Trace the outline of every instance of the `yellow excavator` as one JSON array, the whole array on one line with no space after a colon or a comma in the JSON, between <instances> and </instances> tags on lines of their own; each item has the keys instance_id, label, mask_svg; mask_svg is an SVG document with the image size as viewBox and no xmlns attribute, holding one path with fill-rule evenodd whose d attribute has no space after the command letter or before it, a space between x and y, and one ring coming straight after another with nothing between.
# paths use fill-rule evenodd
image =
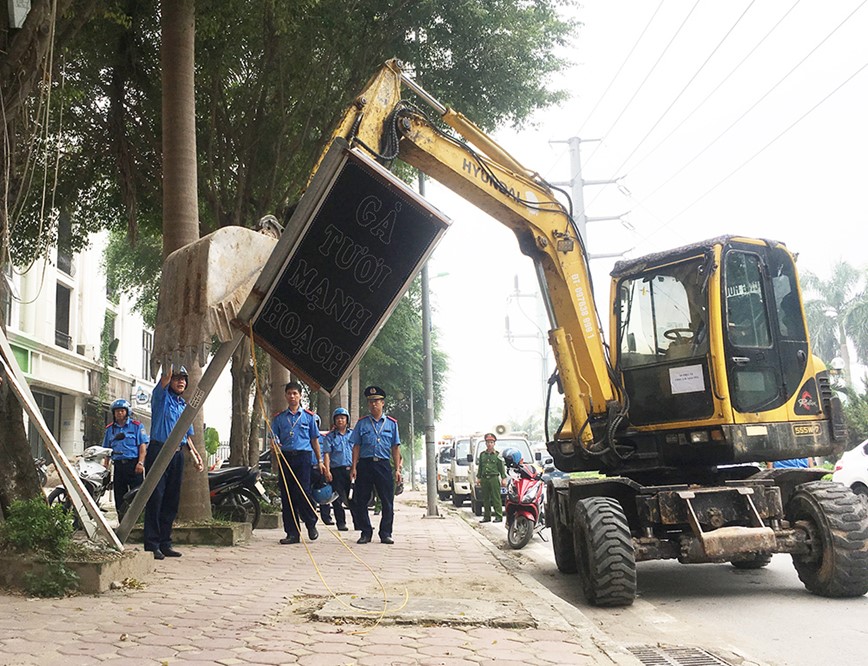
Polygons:
<instances>
[{"instance_id":1,"label":"yellow excavator","mask_svg":"<svg viewBox=\"0 0 868 666\"><path fill-rule=\"evenodd\" d=\"M557 362L546 406L562 394L563 418L555 432L546 433L548 451L561 471L599 471L595 478L559 478L548 483L545 516L559 570L577 574L588 602L605 607L631 604L637 592L636 562L672 558L684 563L726 562L743 569L762 568L774 553L789 553L807 590L828 597L860 596L868 592L868 512L858 497L842 485L822 480L824 469L765 469L761 462L828 455L843 448L845 436L840 404L831 387L828 372L811 351L794 257L782 242L730 235L617 263L612 270L609 345L595 306L586 250L574 221L568 197L521 164L464 116L442 105L405 74L397 61L389 61L369 82L345 114L332 139L388 169L399 158L462 196L514 231L521 251L533 261L551 326L549 338ZM228 286L225 265L204 280L221 283L219 297L205 303L196 319L161 302L158 320L186 323L156 345L155 359L200 348L235 316L224 294L250 292L251 275L239 276ZM163 280L182 271L204 276L222 241L208 237L169 257ZM246 254L236 238L224 254L231 263ZM266 256L269 246L258 241L260 256Z\"/></svg>"}]
</instances>

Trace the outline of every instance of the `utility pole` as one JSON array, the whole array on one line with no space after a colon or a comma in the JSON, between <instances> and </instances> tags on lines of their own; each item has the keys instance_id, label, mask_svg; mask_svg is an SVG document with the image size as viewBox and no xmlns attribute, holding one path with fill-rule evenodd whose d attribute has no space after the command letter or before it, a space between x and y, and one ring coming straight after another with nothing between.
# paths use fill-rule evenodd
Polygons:
<instances>
[{"instance_id":1,"label":"utility pole","mask_svg":"<svg viewBox=\"0 0 868 666\"><path fill-rule=\"evenodd\" d=\"M415 478L415 433L414 410L414 393L412 385L410 388L410 455L411 481L411 490L417 490L417 486Z\"/></svg>"},{"instance_id":2,"label":"utility pole","mask_svg":"<svg viewBox=\"0 0 868 666\"><path fill-rule=\"evenodd\" d=\"M583 140L577 137L571 137L566 140L554 140L549 143L567 143L570 151L570 168L571 177L569 181L552 183L559 186L570 186L573 205L573 216L581 238L587 249L587 222L618 220L624 223L622 216L627 213L618 216L590 217L586 216L583 188L587 186L605 185L618 183L618 179L612 180L584 180L582 176L582 168L580 150L580 144L598 141L600 139L587 139ZM609 256L620 256L618 255L605 255Z\"/></svg>"},{"instance_id":3,"label":"utility pole","mask_svg":"<svg viewBox=\"0 0 868 666\"><path fill-rule=\"evenodd\" d=\"M422 323L425 405L425 440L426 462L427 508L426 518L438 517L435 456L434 392L433 387L433 365L431 335L431 319L428 262L422 267L421 278L422 304ZM424 198L425 192L425 175L419 172L419 192Z\"/></svg>"},{"instance_id":4,"label":"utility pole","mask_svg":"<svg viewBox=\"0 0 868 666\"><path fill-rule=\"evenodd\" d=\"M542 398L544 404L548 388L548 354L549 344L543 328L539 323L541 316L541 300L538 292L521 292L517 274L514 279L514 292L507 297L507 302L516 301L520 311L537 330L532 333L514 333L511 329L509 315L505 317L505 336L512 347L513 340L519 339L532 339L538 342L539 350L521 349L513 347L519 351L536 351L541 357L541 376ZM520 301L523 297L532 299L536 307L536 314L532 320L521 308Z\"/></svg>"}]
</instances>

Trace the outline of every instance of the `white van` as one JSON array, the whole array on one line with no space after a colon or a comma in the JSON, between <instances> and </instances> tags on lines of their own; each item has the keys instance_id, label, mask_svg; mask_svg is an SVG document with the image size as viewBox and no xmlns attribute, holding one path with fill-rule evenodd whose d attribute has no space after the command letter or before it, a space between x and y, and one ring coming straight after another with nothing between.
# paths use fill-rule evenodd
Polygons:
<instances>
[{"instance_id":1,"label":"white van","mask_svg":"<svg viewBox=\"0 0 868 666\"><path fill-rule=\"evenodd\" d=\"M441 445L435 455L435 465L437 472L437 492L440 500L445 500L449 499L452 493L450 481L450 472L451 464L454 454L454 450L451 443L447 445Z\"/></svg>"},{"instance_id":2,"label":"white van","mask_svg":"<svg viewBox=\"0 0 868 666\"><path fill-rule=\"evenodd\" d=\"M449 474L449 482L452 495L452 502L455 507L461 507L464 501L471 498L471 487L469 475L470 464L468 457L473 449L472 447L475 441L482 439L482 434L458 436L453 440L453 458L451 462Z\"/></svg>"}]
</instances>

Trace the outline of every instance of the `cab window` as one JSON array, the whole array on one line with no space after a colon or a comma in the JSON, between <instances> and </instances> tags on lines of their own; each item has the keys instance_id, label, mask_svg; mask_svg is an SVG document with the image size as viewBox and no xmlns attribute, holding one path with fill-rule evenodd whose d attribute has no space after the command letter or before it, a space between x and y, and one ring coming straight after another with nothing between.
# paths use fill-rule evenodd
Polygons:
<instances>
[{"instance_id":1,"label":"cab window","mask_svg":"<svg viewBox=\"0 0 868 666\"><path fill-rule=\"evenodd\" d=\"M757 255L745 252L729 251L726 256L725 276L726 282L726 311L727 333L730 341L735 347L768 348L772 344L766 301L764 294L760 260Z\"/></svg>"}]
</instances>

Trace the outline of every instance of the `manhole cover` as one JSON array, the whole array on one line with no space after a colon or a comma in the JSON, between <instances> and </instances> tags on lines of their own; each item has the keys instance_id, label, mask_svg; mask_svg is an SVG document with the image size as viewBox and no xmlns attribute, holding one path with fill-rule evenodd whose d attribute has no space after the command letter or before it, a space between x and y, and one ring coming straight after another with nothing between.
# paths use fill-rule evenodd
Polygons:
<instances>
[{"instance_id":1,"label":"manhole cover","mask_svg":"<svg viewBox=\"0 0 868 666\"><path fill-rule=\"evenodd\" d=\"M628 646L627 649L643 664L647 666L732 666L731 664L702 649L693 647L667 646Z\"/></svg>"}]
</instances>

